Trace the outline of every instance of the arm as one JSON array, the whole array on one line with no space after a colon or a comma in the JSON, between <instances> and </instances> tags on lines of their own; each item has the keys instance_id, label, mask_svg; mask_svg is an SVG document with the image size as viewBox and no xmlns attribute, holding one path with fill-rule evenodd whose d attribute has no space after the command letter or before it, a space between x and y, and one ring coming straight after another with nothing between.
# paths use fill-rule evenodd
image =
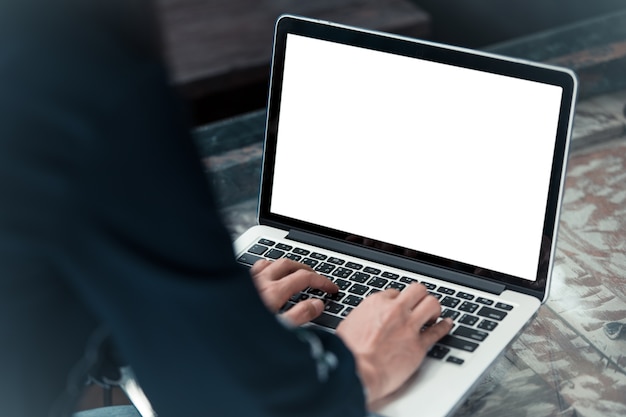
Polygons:
<instances>
[{"instance_id":1,"label":"arm","mask_svg":"<svg viewBox=\"0 0 626 417\"><path fill-rule=\"evenodd\" d=\"M40 251L46 262L36 276L67 289L67 297L74 297L85 311L110 328L117 345L134 370L160 416L191 415L364 415L364 398L351 355L337 336L318 334L324 349L336 356L340 365L321 380L309 344L281 325L262 303L246 271L235 264L228 235L223 228L181 111L170 91L162 61L138 33L135 37L136 18L124 14L101 14L77 8L78 2L57 2L49 7L26 0L15 1L16 14L3 14L0 30L12 37L2 37L2 130L3 174L11 176L12 212L7 215L16 239L21 239L32 226L38 233L29 237L32 253ZM78 319L54 325L72 327ZM123 7L121 1L107 7Z\"/></svg>"},{"instance_id":2,"label":"arm","mask_svg":"<svg viewBox=\"0 0 626 417\"><path fill-rule=\"evenodd\" d=\"M450 331L453 322L448 318L436 323L442 309L437 299L429 295L426 287L420 284L409 285L402 293L395 290L387 290L367 297L337 328L337 333L354 354L361 379L368 393L368 403L371 407L402 386L419 366L432 345ZM286 259L275 262L258 261L251 270L253 278L266 305L271 311L276 312L290 296L309 287L332 293L339 289L327 279L315 273L308 267ZM323 302L318 299L308 299L297 304L283 315L295 324L304 323L319 315L323 309Z\"/></svg>"},{"instance_id":3,"label":"arm","mask_svg":"<svg viewBox=\"0 0 626 417\"><path fill-rule=\"evenodd\" d=\"M268 309L276 314L289 299L293 295L310 287L318 289L328 293L336 293L339 289L336 285L326 278L316 273L309 266L285 259L281 259L275 262L264 260L259 261L252 266L250 273L262 299ZM321 314L324 308L324 302L316 297L299 302L281 315L294 325L301 325L308 322Z\"/></svg>"}]
</instances>

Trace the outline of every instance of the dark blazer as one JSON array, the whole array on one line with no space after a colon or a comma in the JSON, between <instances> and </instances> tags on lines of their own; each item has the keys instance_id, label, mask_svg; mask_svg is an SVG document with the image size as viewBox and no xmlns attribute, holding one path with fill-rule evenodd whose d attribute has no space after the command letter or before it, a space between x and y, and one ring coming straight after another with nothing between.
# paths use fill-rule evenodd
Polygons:
<instances>
[{"instance_id":1,"label":"dark blazer","mask_svg":"<svg viewBox=\"0 0 626 417\"><path fill-rule=\"evenodd\" d=\"M352 356L336 336L317 333L326 349L338 357L339 365L326 380L320 380L309 344L281 325L261 302L247 272L234 262L228 234L222 226L201 163L188 132L183 109L172 94L154 35L150 9L141 1L128 0L43 2L32 0L3 0L0 6L0 417L42 417L65 406L73 388L82 382L86 346L97 328L108 328L121 354L132 366L157 412L163 417L220 416L358 416L365 414L363 390L357 378Z\"/></svg>"}]
</instances>

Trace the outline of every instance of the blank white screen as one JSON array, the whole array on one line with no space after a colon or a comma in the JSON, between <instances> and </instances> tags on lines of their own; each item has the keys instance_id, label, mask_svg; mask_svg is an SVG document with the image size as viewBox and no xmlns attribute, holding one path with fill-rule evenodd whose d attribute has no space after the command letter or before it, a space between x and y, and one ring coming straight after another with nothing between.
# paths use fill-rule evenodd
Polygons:
<instances>
[{"instance_id":1,"label":"blank white screen","mask_svg":"<svg viewBox=\"0 0 626 417\"><path fill-rule=\"evenodd\" d=\"M270 211L277 214L531 280L535 280L562 91L559 87L289 34L287 43L276 153L275 172Z\"/></svg>"}]
</instances>

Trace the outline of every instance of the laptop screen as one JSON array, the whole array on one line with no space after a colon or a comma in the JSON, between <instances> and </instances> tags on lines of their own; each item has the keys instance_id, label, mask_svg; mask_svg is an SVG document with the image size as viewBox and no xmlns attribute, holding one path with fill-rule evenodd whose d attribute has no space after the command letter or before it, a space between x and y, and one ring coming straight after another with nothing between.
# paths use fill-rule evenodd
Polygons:
<instances>
[{"instance_id":1,"label":"laptop screen","mask_svg":"<svg viewBox=\"0 0 626 417\"><path fill-rule=\"evenodd\" d=\"M382 242L380 246L400 247L407 253L467 266L469 270L485 270L529 281L537 280L545 231L547 206L563 92L563 88L557 85L359 46L289 33L285 41L280 96L280 109L277 121L269 210L272 215L370 241Z\"/></svg>"}]
</instances>

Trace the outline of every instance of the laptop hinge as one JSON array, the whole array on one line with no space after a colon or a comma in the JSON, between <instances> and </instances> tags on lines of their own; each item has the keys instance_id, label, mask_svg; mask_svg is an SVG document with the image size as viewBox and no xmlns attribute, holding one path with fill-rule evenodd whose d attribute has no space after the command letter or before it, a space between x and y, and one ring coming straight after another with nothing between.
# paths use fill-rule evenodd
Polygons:
<instances>
[{"instance_id":1,"label":"laptop hinge","mask_svg":"<svg viewBox=\"0 0 626 417\"><path fill-rule=\"evenodd\" d=\"M481 279L470 275L452 271L446 269L400 257L391 255L371 249L358 246L302 231L291 229L286 238L299 242L308 244L352 256L419 274L424 275L495 294L500 295L506 289L505 285Z\"/></svg>"}]
</instances>

